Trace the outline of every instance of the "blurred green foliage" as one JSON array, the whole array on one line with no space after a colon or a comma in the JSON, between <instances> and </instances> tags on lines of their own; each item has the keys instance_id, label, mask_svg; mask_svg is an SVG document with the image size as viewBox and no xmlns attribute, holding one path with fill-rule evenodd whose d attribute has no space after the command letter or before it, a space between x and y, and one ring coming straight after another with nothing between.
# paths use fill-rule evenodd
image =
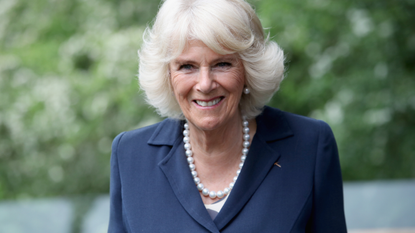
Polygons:
<instances>
[{"instance_id":1,"label":"blurred green foliage","mask_svg":"<svg viewBox=\"0 0 415 233\"><path fill-rule=\"evenodd\" d=\"M31 1L17 0L1 0L0 5L0 178L0 198L16 198L93 193L107 193L109 185L109 159L112 139L120 132L159 120L148 106L143 101L138 89L136 77L137 67L137 54L146 22L150 21L157 9L158 3L145 2L88 0L66 1L42 0Z\"/></svg>"},{"instance_id":2,"label":"blurred green foliage","mask_svg":"<svg viewBox=\"0 0 415 233\"><path fill-rule=\"evenodd\" d=\"M287 79L282 84L281 90L272 101L272 105L290 111L327 121L332 127L338 142L344 179L349 180L403 178L415 177L415 23L415 0L397 1L388 0L378 1L373 0L357 1L300 0L282 1L263 0L258 2L258 8L265 27L269 27L271 36L286 50L288 66Z\"/></svg>"},{"instance_id":3,"label":"blurred green foliage","mask_svg":"<svg viewBox=\"0 0 415 233\"><path fill-rule=\"evenodd\" d=\"M117 133L161 120L146 104L137 86L136 73L138 68L136 52L141 43L143 30L156 14L159 1L132 0L0 0L0 199L95 193L107 193L109 185L109 163L111 142ZM403 178L415 177L415 117L414 72L415 64L415 2L411 0L397 2L389 0L379 1L371 0L361 1L293 0L287 1L251 0L265 27L269 28L271 38L280 44L287 56L287 74L280 90L269 104L284 110L325 120L331 125L338 141L344 180Z\"/></svg>"}]
</instances>

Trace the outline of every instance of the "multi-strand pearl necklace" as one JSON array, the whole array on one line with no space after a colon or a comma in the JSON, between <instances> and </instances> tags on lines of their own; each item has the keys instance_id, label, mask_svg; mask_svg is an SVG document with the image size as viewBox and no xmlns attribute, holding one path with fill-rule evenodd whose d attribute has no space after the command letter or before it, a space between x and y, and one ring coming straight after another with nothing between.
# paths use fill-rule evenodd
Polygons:
<instances>
[{"instance_id":1,"label":"multi-strand pearl necklace","mask_svg":"<svg viewBox=\"0 0 415 233\"><path fill-rule=\"evenodd\" d=\"M190 170L198 190L201 191L204 196L208 196L213 199L217 198L215 197L221 198L227 195L232 189L240 173L245 161L247 155L249 150L248 148L250 144L249 140L250 138L249 131L248 122L244 116L243 119L243 146L241 160L240 164L235 176L229 186L222 191L211 191L202 184L198 176L194 162L193 153L191 149L189 134L190 136L189 127L187 121L184 125L184 129L183 133L184 139L183 138L185 151Z\"/></svg>"}]
</instances>

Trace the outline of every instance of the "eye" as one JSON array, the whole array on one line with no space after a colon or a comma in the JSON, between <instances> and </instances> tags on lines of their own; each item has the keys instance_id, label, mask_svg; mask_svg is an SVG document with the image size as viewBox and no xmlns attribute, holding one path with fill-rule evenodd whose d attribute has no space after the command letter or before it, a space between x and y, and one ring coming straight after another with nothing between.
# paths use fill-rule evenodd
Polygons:
<instances>
[{"instance_id":1,"label":"eye","mask_svg":"<svg viewBox=\"0 0 415 233\"><path fill-rule=\"evenodd\" d=\"M185 70L189 70L193 68L194 67L190 64L184 64L180 66L179 69L180 70L184 69Z\"/></svg>"},{"instance_id":2,"label":"eye","mask_svg":"<svg viewBox=\"0 0 415 233\"><path fill-rule=\"evenodd\" d=\"M222 68L230 67L233 65L231 63L227 62L220 62L215 66Z\"/></svg>"}]
</instances>

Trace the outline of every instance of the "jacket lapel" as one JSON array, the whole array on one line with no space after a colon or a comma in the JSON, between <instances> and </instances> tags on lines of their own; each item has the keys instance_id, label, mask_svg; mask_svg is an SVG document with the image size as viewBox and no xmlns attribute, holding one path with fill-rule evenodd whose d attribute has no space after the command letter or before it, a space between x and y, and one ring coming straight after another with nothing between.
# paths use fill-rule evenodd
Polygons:
<instances>
[{"instance_id":1,"label":"jacket lapel","mask_svg":"<svg viewBox=\"0 0 415 233\"><path fill-rule=\"evenodd\" d=\"M159 164L159 166L164 173L174 193L182 206L191 217L201 225L211 232L219 232L205 208L199 193L195 185L186 160L181 131L183 128L181 123L174 126L168 125L167 128L179 128L179 135L170 133L178 130L167 130L165 128L158 133L156 129L157 136L151 139L151 144L167 144L173 136L174 139L173 146L170 152Z\"/></svg>"},{"instance_id":2,"label":"jacket lapel","mask_svg":"<svg viewBox=\"0 0 415 233\"><path fill-rule=\"evenodd\" d=\"M256 118L257 124L257 131L253 139L245 164L231 193L231 194L214 221L219 230L221 230L238 214L258 188L267 175L270 170L279 159L281 155L275 148L271 147L268 143L273 141L280 140L289 137L293 134L285 119L280 111L272 115L270 109L266 107L261 115Z\"/></svg>"},{"instance_id":3,"label":"jacket lapel","mask_svg":"<svg viewBox=\"0 0 415 233\"><path fill-rule=\"evenodd\" d=\"M255 192L273 165L279 158L280 154L271 148L259 137L255 136L244 166L230 195L225 204L214 221L220 231L235 215L237 215L250 198Z\"/></svg>"}]
</instances>

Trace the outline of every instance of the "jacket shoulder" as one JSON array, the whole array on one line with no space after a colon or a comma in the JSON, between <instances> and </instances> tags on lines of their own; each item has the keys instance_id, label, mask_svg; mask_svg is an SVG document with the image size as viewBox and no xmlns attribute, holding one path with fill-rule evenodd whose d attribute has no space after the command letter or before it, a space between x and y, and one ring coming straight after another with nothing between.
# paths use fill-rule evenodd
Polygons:
<instances>
[{"instance_id":1,"label":"jacket shoulder","mask_svg":"<svg viewBox=\"0 0 415 233\"><path fill-rule=\"evenodd\" d=\"M276 127L280 127L284 125L290 129L294 134L301 132L301 133L306 132L318 132L322 130L325 131L331 131L330 126L326 122L312 118L292 113L280 110L280 109L269 107L268 106L264 108L263 114L266 122L270 123L275 122Z\"/></svg>"},{"instance_id":2,"label":"jacket shoulder","mask_svg":"<svg viewBox=\"0 0 415 233\"><path fill-rule=\"evenodd\" d=\"M298 125L303 126L325 127L329 127L329 125L325 122L321 120L316 119L309 117L304 116L292 113L287 112L283 112L285 115L288 121L293 122L294 122Z\"/></svg>"},{"instance_id":3,"label":"jacket shoulder","mask_svg":"<svg viewBox=\"0 0 415 233\"><path fill-rule=\"evenodd\" d=\"M143 142L143 141L147 142L148 140L153 134L157 128L161 125L163 121L157 123L140 128L120 133L120 135L122 135L121 141L124 143L133 141L137 143L138 142Z\"/></svg>"},{"instance_id":4,"label":"jacket shoulder","mask_svg":"<svg viewBox=\"0 0 415 233\"><path fill-rule=\"evenodd\" d=\"M181 124L180 120L172 119L168 118L164 120L155 124L144 127L121 133L114 139L114 143L116 142L119 147L130 146L136 147L140 145L142 146L153 145L173 145L174 141L177 136L181 134Z\"/></svg>"}]
</instances>

